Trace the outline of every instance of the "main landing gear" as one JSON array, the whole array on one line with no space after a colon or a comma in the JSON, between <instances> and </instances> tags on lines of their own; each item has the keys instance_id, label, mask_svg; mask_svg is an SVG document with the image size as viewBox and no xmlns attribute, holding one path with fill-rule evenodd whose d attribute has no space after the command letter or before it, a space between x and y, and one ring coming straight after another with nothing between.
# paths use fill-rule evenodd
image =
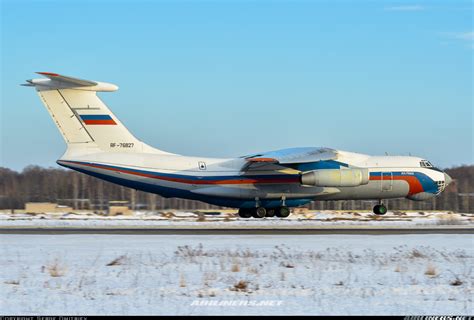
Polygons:
<instances>
[{"instance_id":1,"label":"main landing gear","mask_svg":"<svg viewBox=\"0 0 474 320\"><path fill-rule=\"evenodd\" d=\"M239 216L243 218L248 218L252 217L257 218L272 217L276 216L280 218L287 218L290 214L290 210L285 203L286 199L284 195L281 199L281 205L276 208L266 208L261 206L261 203L258 197L255 198L255 208L240 208L238 212Z\"/></svg>"},{"instance_id":2,"label":"main landing gear","mask_svg":"<svg viewBox=\"0 0 474 320\"><path fill-rule=\"evenodd\" d=\"M374 214L379 215L383 215L387 213L387 208L380 200L380 202L379 204L374 206L373 210Z\"/></svg>"},{"instance_id":3,"label":"main landing gear","mask_svg":"<svg viewBox=\"0 0 474 320\"><path fill-rule=\"evenodd\" d=\"M263 207L249 208L240 208L238 212L239 216L243 218L248 218L252 217L257 218L272 217L276 216L280 218L285 218L289 216L290 214L290 210L289 208L285 206L281 206L281 207L267 209Z\"/></svg>"}]
</instances>

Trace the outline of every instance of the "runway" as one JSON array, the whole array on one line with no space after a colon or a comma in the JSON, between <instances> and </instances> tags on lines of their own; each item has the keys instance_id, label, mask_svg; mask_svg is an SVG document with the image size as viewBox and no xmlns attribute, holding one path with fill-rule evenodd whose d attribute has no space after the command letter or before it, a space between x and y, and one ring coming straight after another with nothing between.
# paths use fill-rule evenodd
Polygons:
<instances>
[{"instance_id":1,"label":"runway","mask_svg":"<svg viewBox=\"0 0 474 320\"><path fill-rule=\"evenodd\" d=\"M43 227L39 228L23 227L8 227L0 228L0 234L24 234L47 235L76 234L105 234L128 235L330 235L334 234L359 235L386 235L409 234L474 234L474 228L463 226L440 226L412 227L397 227L349 226L341 227L325 226L297 228L293 227L269 227L265 228L252 226L248 228L239 227L223 228L195 227L165 227L161 226L159 227L93 227Z\"/></svg>"}]
</instances>

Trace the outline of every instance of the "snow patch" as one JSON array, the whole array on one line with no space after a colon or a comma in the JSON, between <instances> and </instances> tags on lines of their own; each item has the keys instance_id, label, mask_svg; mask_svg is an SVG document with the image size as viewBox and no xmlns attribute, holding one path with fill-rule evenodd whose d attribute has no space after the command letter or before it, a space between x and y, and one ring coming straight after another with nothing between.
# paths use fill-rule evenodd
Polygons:
<instances>
[{"instance_id":1,"label":"snow patch","mask_svg":"<svg viewBox=\"0 0 474 320\"><path fill-rule=\"evenodd\" d=\"M0 235L0 288L3 313L20 315L47 314L158 314L162 315L201 314L275 314L339 315L348 314L393 314L433 315L454 314L467 315L473 313L474 255L474 236L470 235L429 235L244 235L240 236L184 235Z\"/></svg>"}]
</instances>

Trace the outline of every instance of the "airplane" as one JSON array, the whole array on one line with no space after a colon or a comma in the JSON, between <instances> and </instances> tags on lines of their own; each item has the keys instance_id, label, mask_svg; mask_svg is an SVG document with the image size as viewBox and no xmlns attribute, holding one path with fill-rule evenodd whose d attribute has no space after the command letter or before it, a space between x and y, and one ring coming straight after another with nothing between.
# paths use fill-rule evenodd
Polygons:
<instances>
[{"instance_id":1,"label":"airplane","mask_svg":"<svg viewBox=\"0 0 474 320\"><path fill-rule=\"evenodd\" d=\"M429 199L440 194L452 180L450 176L423 158L410 156L373 156L322 147L302 147L250 154L235 158L213 158L184 156L159 150L137 139L97 96L97 92L110 92L118 90L117 86L109 83L80 79L49 72L36 72L46 78L26 80L25 86L34 87L67 144L67 149L57 162L61 166L120 185L168 197L175 197L202 201L213 205L236 208L241 218L289 217L291 208L305 205L313 201L336 200L375 200L378 204L373 207L373 213L384 216L388 209L382 201L386 199L403 198L418 201Z\"/></svg>"}]
</instances>

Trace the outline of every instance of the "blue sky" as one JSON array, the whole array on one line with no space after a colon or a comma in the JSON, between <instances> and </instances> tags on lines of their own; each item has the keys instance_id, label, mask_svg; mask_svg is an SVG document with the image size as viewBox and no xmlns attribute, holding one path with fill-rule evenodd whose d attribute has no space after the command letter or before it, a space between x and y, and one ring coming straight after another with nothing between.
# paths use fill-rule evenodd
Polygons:
<instances>
[{"instance_id":1,"label":"blue sky","mask_svg":"<svg viewBox=\"0 0 474 320\"><path fill-rule=\"evenodd\" d=\"M323 146L371 154L410 154L422 156L443 167L473 163L473 63L474 43L472 3L451 1L434 2L348 1L208 1L20 1L2 0L1 5L1 144L0 165L18 170L30 164L53 166L65 149L65 144L33 89L19 86L24 80L35 77L34 71L45 71L118 84L120 90L114 93L104 93L100 96L137 137L161 149L180 154L224 157L295 146Z\"/></svg>"}]
</instances>

